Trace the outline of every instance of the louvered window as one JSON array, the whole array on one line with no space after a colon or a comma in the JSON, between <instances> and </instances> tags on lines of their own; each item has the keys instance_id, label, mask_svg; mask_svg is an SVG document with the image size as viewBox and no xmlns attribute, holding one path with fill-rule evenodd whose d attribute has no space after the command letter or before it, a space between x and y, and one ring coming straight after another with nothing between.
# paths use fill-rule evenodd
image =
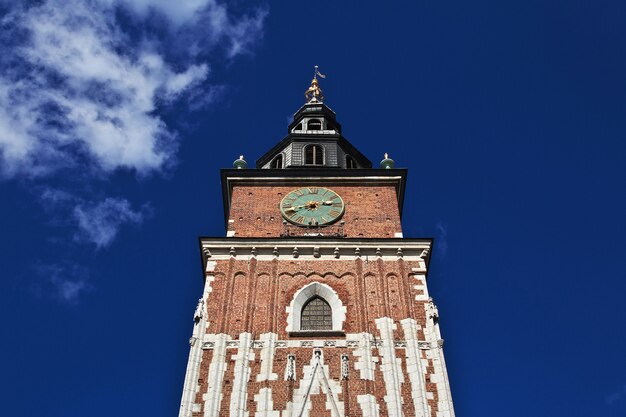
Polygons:
<instances>
[{"instance_id":1,"label":"louvered window","mask_svg":"<svg viewBox=\"0 0 626 417\"><path fill-rule=\"evenodd\" d=\"M315 119L311 119L310 121L309 119L307 126L307 130L321 130L322 128L322 122L319 120Z\"/></svg>"}]
</instances>

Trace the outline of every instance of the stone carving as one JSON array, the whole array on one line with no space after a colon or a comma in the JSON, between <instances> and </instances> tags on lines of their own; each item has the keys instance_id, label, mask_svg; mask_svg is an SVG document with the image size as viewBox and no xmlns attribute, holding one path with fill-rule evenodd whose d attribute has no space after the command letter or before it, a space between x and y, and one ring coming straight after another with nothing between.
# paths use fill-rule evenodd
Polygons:
<instances>
[{"instance_id":1,"label":"stone carving","mask_svg":"<svg viewBox=\"0 0 626 417\"><path fill-rule=\"evenodd\" d=\"M336 341L332 340L328 341L324 341L324 346L327 347L335 347L336 345Z\"/></svg>"},{"instance_id":2,"label":"stone carving","mask_svg":"<svg viewBox=\"0 0 626 417\"><path fill-rule=\"evenodd\" d=\"M433 298L429 298L427 306L427 310L428 318L433 320L434 323L438 322L439 316L438 310L432 299Z\"/></svg>"},{"instance_id":3,"label":"stone carving","mask_svg":"<svg viewBox=\"0 0 626 417\"><path fill-rule=\"evenodd\" d=\"M263 348L265 344L265 342L261 341L254 341L252 345L254 349L255 348Z\"/></svg>"},{"instance_id":4,"label":"stone carving","mask_svg":"<svg viewBox=\"0 0 626 417\"><path fill-rule=\"evenodd\" d=\"M406 341L394 341L394 347L399 348L405 348L407 345Z\"/></svg>"},{"instance_id":5,"label":"stone carving","mask_svg":"<svg viewBox=\"0 0 626 417\"><path fill-rule=\"evenodd\" d=\"M313 341L303 341L300 343L301 347L313 347Z\"/></svg>"},{"instance_id":6,"label":"stone carving","mask_svg":"<svg viewBox=\"0 0 626 417\"><path fill-rule=\"evenodd\" d=\"M337 246L334 250L334 257L337 259L341 258L340 257L339 249Z\"/></svg>"},{"instance_id":7,"label":"stone carving","mask_svg":"<svg viewBox=\"0 0 626 417\"><path fill-rule=\"evenodd\" d=\"M349 348L355 348L359 347L359 341L347 341L346 346Z\"/></svg>"},{"instance_id":8,"label":"stone carving","mask_svg":"<svg viewBox=\"0 0 626 417\"><path fill-rule=\"evenodd\" d=\"M236 249L233 247L231 247L229 251L230 256L232 257L236 257Z\"/></svg>"},{"instance_id":9,"label":"stone carving","mask_svg":"<svg viewBox=\"0 0 626 417\"><path fill-rule=\"evenodd\" d=\"M287 342L285 341L279 341L275 343L275 347L278 348L283 348L287 347Z\"/></svg>"},{"instance_id":10,"label":"stone carving","mask_svg":"<svg viewBox=\"0 0 626 417\"><path fill-rule=\"evenodd\" d=\"M299 252L297 247L294 247L292 254L292 255L294 258L298 258L299 256Z\"/></svg>"},{"instance_id":11,"label":"stone carving","mask_svg":"<svg viewBox=\"0 0 626 417\"><path fill-rule=\"evenodd\" d=\"M348 355L342 355L341 358L341 376L342 380L347 380L349 376L349 360Z\"/></svg>"},{"instance_id":12,"label":"stone carving","mask_svg":"<svg viewBox=\"0 0 626 417\"><path fill-rule=\"evenodd\" d=\"M314 247L313 250L313 255L315 258L319 258L320 256L320 248L318 247Z\"/></svg>"},{"instance_id":13,"label":"stone carving","mask_svg":"<svg viewBox=\"0 0 626 417\"><path fill-rule=\"evenodd\" d=\"M202 344L202 349L213 349L215 345L215 343L213 342L206 342Z\"/></svg>"},{"instance_id":14,"label":"stone carving","mask_svg":"<svg viewBox=\"0 0 626 417\"><path fill-rule=\"evenodd\" d=\"M278 247L274 247L272 252L274 257L279 257L279 252Z\"/></svg>"},{"instance_id":15,"label":"stone carving","mask_svg":"<svg viewBox=\"0 0 626 417\"><path fill-rule=\"evenodd\" d=\"M295 356L293 355L288 355L287 367L286 378L287 380L294 381L296 372L295 371Z\"/></svg>"},{"instance_id":16,"label":"stone carving","mask_svg":"<svg viewBox=\"0 0 626 417\"><path fill-rule=\"evenodd\" d=\"M239 347L239 341L237 340L233 340L235 341L227 341L226 343L226 347L229 348L234 348Z\"/></svg>"},{"instance_id":17,"label":"stone carving","mask_svg":"<svg viewBox=\"0 0 626 417\"><path fill-rule=\"evenodd\" d=\"M194 322L197 323L203 318L203 309L204 301L201 297L198 301L194 314Z\"/></svg>"}]
</instances>

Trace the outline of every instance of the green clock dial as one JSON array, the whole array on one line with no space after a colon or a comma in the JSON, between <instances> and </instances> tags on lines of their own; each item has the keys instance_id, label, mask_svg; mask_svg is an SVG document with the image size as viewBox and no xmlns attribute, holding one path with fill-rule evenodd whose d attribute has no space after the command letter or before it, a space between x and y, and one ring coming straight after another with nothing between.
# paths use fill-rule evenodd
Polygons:
<instances>
[{"instance_id":1,"label":"green clock dial","mask_svg":"<svg viewBox=\"0 0 626 417\"><path fill-rule=\"evenodd\" d=\"M336 193L330 189L319 187L304 187L290 192L283 198L280 204L281 215L288 221L296 225L303 226L314 226L331 224L340 219L344 212L344 203L342 198Z\"/></svg>"}]
</instances>

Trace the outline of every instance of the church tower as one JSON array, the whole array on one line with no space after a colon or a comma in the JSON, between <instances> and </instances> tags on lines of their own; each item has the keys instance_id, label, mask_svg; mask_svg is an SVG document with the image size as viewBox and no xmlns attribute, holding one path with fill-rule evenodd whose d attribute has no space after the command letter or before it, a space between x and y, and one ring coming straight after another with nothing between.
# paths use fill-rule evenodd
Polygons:
<instances>
[{"instance_id":1,"label":"church tower","mask_svg":"<svg viewBox=\"0 0 626 417\"><path fill-rule=\"evenodd\" d=\"M227 237L200 237L200 245L204 274L204 290L194 314L194 325L179 417L454 417L454 413L438 324L438 311L427 291L427 274L432 245L432 238L403 238L401 221L407 170L394 168L394 161L386 156L378 169L346 139L333 111L324 102L316 71L304 104L295 114L286 137L257 160L255 169L248 169L243 156L234 162L234 168L221 171Z\"/></svg>"}]
</instances>

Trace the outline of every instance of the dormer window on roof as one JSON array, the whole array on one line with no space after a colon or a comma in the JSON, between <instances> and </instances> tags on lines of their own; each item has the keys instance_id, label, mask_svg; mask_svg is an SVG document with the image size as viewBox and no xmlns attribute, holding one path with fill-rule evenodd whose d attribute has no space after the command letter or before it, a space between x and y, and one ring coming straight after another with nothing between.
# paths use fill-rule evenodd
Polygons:
<instances>
[{"instance_id":1,"label":"dormer window on roof","mask_svg":"<svg viewBox=\"0 0 626 417\"><path fill-rule=\"evenodd\" d=\"M280 154L277 156L272 160L270 168L275 169L282 169L283 167L283 156L284 155Z\"/></svg>"},{"instance_id":2,"label":"dormer window on roof","mask_svg":"<svg viewBox=\"0 0 626 417\"><path fill-rule=\"evenodd\" d=\"M305 149L305 165L324 165L324 148L319 145L308 145Z\"/></svg>"}]
</instances>

